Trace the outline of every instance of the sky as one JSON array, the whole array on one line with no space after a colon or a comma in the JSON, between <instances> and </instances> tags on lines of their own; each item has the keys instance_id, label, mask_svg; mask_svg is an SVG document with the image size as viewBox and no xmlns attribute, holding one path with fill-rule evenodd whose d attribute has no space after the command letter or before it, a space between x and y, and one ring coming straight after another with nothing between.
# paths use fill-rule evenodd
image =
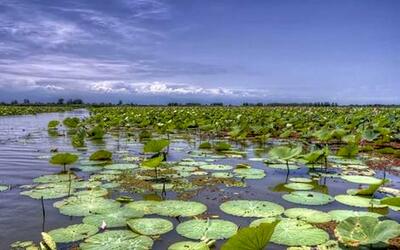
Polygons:
<instances>
[{"instance_id":1,"label":"sky","mask_svg":"<svg viewBox=\"0 0 400 250\"><path fill-rule=\"evenodd\" d=\"M220 102L236 104L244 102L313 102L322 101L337 102L341 104L400 103L400 1L394 0L221 0L56 0L0 0L0 101L21 100L27 98L33 101L55 101L59 98L80 98L88 102L118 102L148 104L164 104L170 102Z\"/></svg>"}]
</instances>

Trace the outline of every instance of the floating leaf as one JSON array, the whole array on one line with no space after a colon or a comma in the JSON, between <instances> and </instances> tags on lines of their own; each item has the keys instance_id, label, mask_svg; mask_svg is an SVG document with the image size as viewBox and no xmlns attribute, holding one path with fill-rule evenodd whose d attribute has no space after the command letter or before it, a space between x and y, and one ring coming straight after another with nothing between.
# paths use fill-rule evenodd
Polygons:
<instances>
[{"instance_id":1,"label":"floating leaf","mask_svg":"<svg viewBox=\"0 0 400 250\"><path fill-rule=\"evenodd\" d=\"M311 190L315 187L313 185L305 183L288 183L283 186L289 189L296 190Z\"/></svg>"},{"instance_id":2,"label":"floating leaf","mask_svg":"<svg viewBox=\"0 0 400 250\"><path fill-rule=\"evenodd\" d=\"M100 211L103 213L99 214L89 215L83 219L83 223L93 225L99 227L102 225L103 221L107 224L107 228L117 227L121 227L126 226L127 220L132 218L136 218L143 217L144 213L143 212L126 207L123 207L123 208L107 210L105 211Z\"/></svg>"},{"instance_id":3,"label":"floating leaf","mask_svg":"<svg viewBox=\"0 0 400 250\"><path fill-rule=\"evenodd\" d=\"M168 250L210 250L209 246L204 242L200 241L201 242L189 241L180 241L182 242L177 242L173 244L168 247Z\"/></svg>"},{"instance_id":4,"label":"floating leaf","mask_svg":"<svg viewBox=\"0 0 400 250\"><path fill-rule=\"evenodd\" d=\"M160 218L141 218L137 219L131 219L127 221L128 226L135 232L136 232L143 235L159 235L164 234L170 231L174 228L173 224L168 220Z\"/></svg>"},{"instance_id":5,"label":"floating leaf","mask_svg":"<svg viewBox=\"0 0 400 250\"><path fill-rule=\"evenodd\" d=\"M304 221L311 223L324 223L328 222L332 220L331 216L327 213L317 210L305 208L292 208L285 210L284 215L290 218L303 220Z\"/></svg>"},{"instance_id":6,"label":"floating leaf","mask_svg":"<svg viewBox=\"0 0 400 250\"><path fill-rule=\"evenodd\" d=\"M335 200L346 205L358 207L374 207L378 208L387 207L387 205L384 205L380 204L380 201L376 199L367 198L358 196L348 195L336 195L335 198Z\"/></svg>"},{"instance_id":7,"label":"floating leaf","mask_svg":"<svg viewBox=\"0 0 400 250\"><path fill-rule=\"evenodd\" d=\"M175 217L179 216L184 217L189 217L198 215L203 213L207 210L207 206L201 203L193 201L170 200L169 200L165 200L158 203L156 209L156 214L163 216L168 216Z\"/></svg>"},{"instance_id":8,"label":"floating leaf","mask_svg":"<svg viewBox=\"0 0 400 250\"><path fill-rule=\"evenodd\" d=\"M176 229L177 233L185 237L196 240L205 238L206 239L215 239L213 240L230 238L231 236L235 234L238 228L235 224L229 221L217 219L210 219L204 220L196 219L194 220L190 220L182 223L178 225Z\"/></svg>"},{"instance_id":9,"label":"floating leaf","mask_svg":"<svg viewBox=\"0 0 400 250\"><path fill-rule=\"evenodd\" d=\"M282 196L282 198L290 202L297 203L295 204L312 205L324 205L330 203L334 201L333 197L329 195L321 193L308 191L296 191L289 194L286 194Z\"/></svg>"},{"instance_id":10,"label":"floating leaf","mask_svg":"<svg viewBox=\"0 0 400 250\"><path fill-rule=\"evenodd\" d=\"M231 170L233 167L229 165L213 164L207 164L199 166L201 169L208 170Z\"/></svg>"},{"instance_id":11,"label":"floating leaf","mask_svg":"<svg viewBox=\"0 0 400 250\"><path fill-rule=\"evenodd\" d=\"M103 211L114 209L118 209L121 205L119 203L113 200L89 196L89 198L78 198L67 204L59 206L60 213L65 215L72 216L87 216L93 214L100 213Z\"/></svg>"},{"instance_id":12,"label":"floating leaf","mask_svg":"<svg viewBox=\"0 0 400 250\"><path fill-rule=\"evenodd\" d=\"M390 220L380 221L376 218L367 216L363 216L361 217L350 217L339 223L335 230L335 235L340 242L348 246L357 247L361 245L370 245L385 242L383 243L387 243L389 239L396 237L400 235L400 225L395 221Z\"/></svg>"},{"instance_id":13,"label":"floating leaf","mask_svg":"<svg viewBox=\"0 0 400 250\"><path fill-rule=\"evenodd\" d=\"M130 231L126 230L115 230L111 231L107 231L90 237L83 242L79 246L81 250L125 250L129 249L136 250L146 250L151 249L153 245L153 241L150 237L146 236L142 236Z\"/></svg>"},{"instance_id":14,"label":"floating leaf","mask_svg":"<svg viewBox=\"0 0 400 250\"><path fill-rule=\"evenodd\" d=\"M241 229L224 244L222 245L221 250L262 250L266 247L270 240L276 226L279 221L269 223L263 223L256 227L249 227Z\"/></svg>"},{"instance_id":15,"label":"floating leaf","mask_svg":"<svg viewBox=\"0 0 400 250\"><path fill-rule=\"evenodd\" d=\"M370 212L363 211L345 210L332 210L327 213L331 216L331 218L334 220L339 222L344 220L350 217L355 217L368 216L377 218L382 216L381 214Z\"/></svg>"},{"instance_id":16,"label":"floating leaf","mask_svg":"<svg viewBox=\"0 0 400 250\"><path fill-rule=\"evenodd\" d=\"M239 177L247 179L261 179L265 177L266 175L264 171L265 170L260 169L256 169L252 168L248 169L239 168L241 169L236 169L234 170L234 174Z\"/></svg>"},{"instance_id":17,"label":"floating leaf","mask_svg":"<svg viewBox=\"0 0 400 250\"><path fill-rule=\"evenodd\" d=\"M9 186L5 185L0 185L0 192L3 192L8 190L9 188Z\"/></svg>"},{"instance_id":18,"label":"floating leaf","mask_svg":"<svg viewBox=\"0 0 400 250\"><path fill-rule=\"evenodd\" d=\"M360 184L378 184L382 183L382 179L380 179L373 177L369 176L351 175L343 175L345 176L341 176L341 178L347 181Z\"/></svg>"},{"instance_id":19,"label":"floating leaf","mask_svg":"<svg viewBox=\"0 0 400 250\"><path fill-rule=\"evenodd\" d=\"M96 226L84 224L74 224L76 225L71 225L65 228L61 228L49 231L48 234L52 237L55 242L60 243L65 243L78 241L86 238L97 233L98 229Z\"/></svg>"},{"instance_id":20,"label":"floating leaf","mask_svg":"<svg viewBox=\"0 0 400 250\"><path fill-rule=\"evenodd\" d=\"M245 217L271 217L280 215L284 212L284 208L278 204L267 201L249 200L234 200L225 202L220 205L220 209L224 212L228 214Z\"/></svg>"}]
</instances>

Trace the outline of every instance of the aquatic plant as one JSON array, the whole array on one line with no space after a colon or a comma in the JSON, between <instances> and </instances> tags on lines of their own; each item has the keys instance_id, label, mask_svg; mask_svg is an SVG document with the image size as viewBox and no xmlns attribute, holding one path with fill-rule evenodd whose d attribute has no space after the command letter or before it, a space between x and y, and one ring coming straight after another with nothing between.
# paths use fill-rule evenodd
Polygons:
<instances>
[{"instance_id":1,"label":"aquatic plant","mask_svg":"<svg viewBox=\"0 0 400 250\"><path fill-rule=\"evenodd\" d=\"M66 171L66 166L69 165L73 164L78 160L78 156L74 154L68 153L57 153L51 157L49 162L54 165L61 165L63 166L63 170Z\"/></svg>"},{"instance_id":2,"label":"aquatic plant","mask_svg":"<svg viewBox=\"0 0 400 250\"><path fill-rule=\"evenodd\" d=\"M300 146L295 147L297 148L292 148L284 146L279 146L271 149L268 153L269 157L272 159L282 160L286 162L287 170L289 173L289 161L300 155L302 151L302 147Z\"/></svg>"},{"instance_id":3,"label":"aquatic plant","mask_svg":"<svg viewBox=\"0 0 400 250\"><path fill-rule=\"evenodd\" d=\"M112 152L111 152L107 150L98 150L90 155L89 160L96 161L108 161L112 160Z\"/></svg>"}]
</instances>

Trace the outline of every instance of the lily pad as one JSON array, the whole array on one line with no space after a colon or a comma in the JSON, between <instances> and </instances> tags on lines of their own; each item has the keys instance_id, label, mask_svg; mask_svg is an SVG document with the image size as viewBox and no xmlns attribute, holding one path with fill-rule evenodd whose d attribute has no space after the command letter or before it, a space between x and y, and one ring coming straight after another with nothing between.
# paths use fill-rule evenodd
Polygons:
<instances>
[{"instance_id":1,"label":"lily pad","mask_svg":"<svg viewBox=\"0 0 400 250\"><path fill-rule=\"evenodd\" d=\"M77 199L67 204L59 206L60 213L65 215L72 216L87 216L93 214L102 213L102 211L110 210L114 209L116 210L120 207L120 203L113 200L101 198L94 197Z\"/></svg>"},{"instance_id":2,"label":"lily pad","mask_svg":"<svg viewBox=\"0 0 400 250\"><path fill-rule=\"evenodd\" d=\"M207 210L207 206L201 203L193 201L170 200L164 200L166 201L162 201L157 204L156 212L158 215L165 216L177 217L178 216L185 217L189 217L198 215L203 213Z\"/></svg>"},{"instance_id":3,"label":"lily pad","mask_svg":"<svg viewBox=\"0 0 400 250\"><path fill-rule=\"evenodd\" d=\"M284 208L278 204L267 201L249 200L233 200L225 202L220 205L220 209L224 212L228 214L244 217L271 217L280 215L284 212Z\"/></svg>"},{"instance_id":4,"label":"lily pad","mask_svg":"<svg viewBox=\"0 0 400 250\"><path fill-rule=\"evenodd\" d=\"M364 184L370 184L368 185L375 184L379 184L383 181L382 180L371 176L351 175L345 175L340 177L345 180L353 183Z\"/></svg>"},{"instance_id":5,"label":"lily pad","mask_svg":"<svg viewBox=\"0 0 400 250\"><path fill-rule=\"evenodd\" d=\"M176 229L177 233L187 238L192 239L198 240L203 238L216 240L221 239L225 239L230 237L234 235L237 231L238 227L233 223L229 221L217 219L208 219L204 220L197 219L193 220L189 220L178 225Z\"/></svg>"},{"instance_id":6,"label":"lily pad","mask_svg":"<svg viewBox=\"0 0 400 250\"><path fill-rule=\"evenodd\" d=\"M127 221L128 226L135 232L136 232L143 235L159 235L164 234L170 231L174 228L173 224L168 220L160 218L141 218L137 219L131 219Z\"/></svg>"},{"instance_id":7,"label":"lily pad","mask_svg":"<svg viewBox=\"0 0 400 250\"><path fill-rule=\"evenodd\" d=\"M286 164L268 164L266 165L270 168L276 169L280 169L287 170L288 168ZM289 166L289 170L296 170L300 168L299 166L292 164L287 165Z\"/></svg>"},{"instance_id":8,"label":"lily pad","mask_svg":"<svg viewBox=\"0 0 400 250\"><path fill-rule=\"evenodd\" d=\"M293 182L304 183L311 183L312 181L312 179L300 177L291 177L293 178L289 178L289 181Z\"/></svg>"},{"instance_id":9,"label":"lily pad","mask_svg":"<svg viewBox=\"0 0 400 250\"><path fill-rule=\"evenodd\" d=\"M9 186L5 185L0 185L0 192L3 192L8 190L9 188Z\"/></svg>"},{"instance_id":10,"label":"lily pad","mask_svg":"<svg viewBox=\"0 0 400 250\"><path fill-rule=\"evenodd\" d=\"M56 243L65 243L78 241L84 239L97 233L98 231L98 227L92 225L84 224L74 224L76 225L71 225L65 228L61 228L49 231L48 233L53 239Z\"/></svg>"},{"instance_id":11,"label":"lily pad","mask_svg":"<svg viewBox=\"0 0 400 250\"><path fill-rule=\"evenodd\" d=\"M210 249L208 245L204 242L200 241L201 242L189 241L180 241L182 242L177 242L173 244L168 247L168 250L208 250Z\"/></svg>"},{"instance_id":12,"label":"lily pad","mask_svg":"<svg viewBox=\"0 0 400 250\"><path fill-rule=\"evenodd\" d=\"M105 222L107 228L118 227L122 227L126 225L128 219L135 218L143 217L144 213L143 212L126 207L121 208L109 210L108 211L104 211L103 210L101 214L90 215L86 217L83 219L83 223L93 225L99 227Z\"/></svg>"},{"instance_id":13,"label":"lily pad","mask_svg":"<svg viewBox=\"0 0 400 250\"><path fill-rule=\"evenodd\" d=\"M296 190L311 190L315 187L313 185L305 183L288 183L283 186L289 189Z\"/></svg>"},{"instance_id":14,"label":"lily pad","mask_svg":"<svg viewBox=\"0 0 400 250\"><path fill-rule=\"evenodd\" d=\"M229 165L215 164L204 164L206 165L202 165L198 166L202 169L207 170L221 170L225 171L227 170L231 170L233 167Z\"/></svg>"},{"instance_id":15,"label":"lily pad","mask_svg":"<svg viewBox=\"0 0 400 250\"><path fill-rule=\"evenodd\" d=\"M72 174L71 175L67 174L54 174L50 175L44 175L33 179L33 182L36 183L52 183L63 182L67 182L71 179L76 179L76 176Z\"/></svg>"},{"instance_id":16,"label":"lily pad","mask_svg":"<svg viewBox=\"0 0 400 250\"><path fill-rule=\"evenodd\" d=\"M43 199L54 199L61 198L69 195L69 189L67 185L66 185L50 183L48 184L44 184L37 186L34 188L30 190L24 191L19 194L24 195L25 195L30 197L34 199L41 199L43 196ZM73 189L71 188L70 192L72 193Z\"/></svg>"},{"instance_id":17,"label":"lily pad","mask_svg":"<svg viewBox=\"0 0 400 250\"><path fill-rule=\"evenodd\" d=\"M396 237L400 235L400 225L396 221L390 220L379 221L377 218L366 216L360 217L350 217L343 221L339 223L335 230L335 235L338 239L338 241L348 246L357 247L361 245L370 245L385 242L383 243L387 243L389 239Z\"/></svg>"},{"instance_id":18,"label":"lily pad","mask_svg":"<svg viewBox=\"0 0 400 250\"><path fill-rule=\"evenodd\" d=\"M284 215L290 218L303 220L304 221L311 223L324 223L328 222L332 220L331 216L328 213L317 210L305 208L292 208L285 210Z\"/></svg>"},{"instance_id":19,"label":"lily pad","mask_svg":"<svg viewBox=\"0 0 400 250\"><path fill-rule=\"evenodd\" d=\"M282 196L282 198L290 202L298 204L309 205L324 205L330 203L334 201L333 197L329 195L321 193L308 191L296 191L289 194L286 194Z\"/></svg>"},{"instance_id":20,"label":"lily pad","mask_svg":"<svg viewBox=\"0 0 400 250\"><path fill-rule=\"evenodd\" d=\"M104 169L113 170L128 170L135 169L139 167L137 164L111 164L113 165L108 165L104 167Z\"/></svg>"},{"instance_id":21,"label":"lily pad","mask_svg":"<svg viewBox=\"0 0 400 250\"><path fill-rule=\"evenodd\" d=\"M370 212L363 211L347 210L332 210L327 213L332 217L332 219L339 222L344 220L350 217L355 217L368 216L378 218L382 216L381 214Z\"/></svg>"},{"instance_id":22,"label":"lily pad","mask_svg":"<svg viewBox=\"0 0 400 250\"><path fill-rule=\"evenodd\" d=\"M380 208L387 207L387 205L381 205L379 200L375 199L367 198L359 196L347 195L336 195L335 198L335 200L346 205L357 207L373 207Z\"/></svg>"},{"instance_id":23,"label":"lily pad","mask_svg":"<svg viewBox=\"0 0 400 250\"><path fill-rule=\"evenodd\" d=\"M232 178L235 176L232 173L228 172L217 172L213 173L210 175L216 178Z\"/></svg>"},{"instance_id":24,"label":"lily pad","mask_svg":"<svg viewBox=\"0 0 400 250\"><path fill-rule=\"evenodd\" d=\"M317 228L306 222L300 220L294 219L282 219L275 228L275 230L272 236L271 241L277 244L291 246L312 246L322 244L329 240L329 236L328 233L321 229Z\"/></svg>"},{"instance_id":25,"label":"lily pad","mask_svg":"<svg viewBox=\"0 0 400 250\"><path fill-rule=\"evenodd\" d=\"M130 231L126 230L113 230L111 231L107 231L90 237L83 242L79 246L81 250L124 250L128 249L137 250L146 250L151 249L153 245L153 241L150 237L146 236L142 236Z\"/></svg>"},{"instance_id":26,"label":"lily pad","mask_svg":"<svg viewBox=\"0 0 400 250\"><path fill-rule=\"evenodd\" d=\"M257 219L251 222L249 226L252 227L256 227L263 223L272 223L276 221L278 219L275 217L265 217L267 218L263 218Z\"/></svg>"},{"instance_id":27,"label":"lily pad","mask_svg":"<svg viewBox=\"0 0 400 250\"><path fill-rule=\"evenodd\" d=\"M143 200L141 201L137 201L129 203L125 206L132 209L142 211L145 215L157 213L157 207L160 202L160 201L147 200Z\"/></svg>"},{"instance_id":28,"label":"lily pad","mask_svg":"<svg viewBox=\"0 0 400 250\"><path fill-rule=\"evenodd\" d=\"M235 175L241 178L250 179L261 179L265 177L266 175L263 169L256 169L252 168L248 169L240 168L242 169L235 169L234 172Z\"/></svg>"}]
</instances>

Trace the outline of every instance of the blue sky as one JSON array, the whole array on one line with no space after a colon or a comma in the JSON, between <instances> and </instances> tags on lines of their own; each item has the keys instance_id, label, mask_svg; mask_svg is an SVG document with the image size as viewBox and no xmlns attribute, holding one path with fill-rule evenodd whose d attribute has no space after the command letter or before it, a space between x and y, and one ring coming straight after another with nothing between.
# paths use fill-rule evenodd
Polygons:
<instances>
[{"instance_id":1,"label":"blue sky","mask_svg":"<svg viewBox=\"0 0 400 250\"><path fill-rule=\"evenodd\" d=\"M400 0L262 0L258 1L220 0L93 0L89 1L75 0L0 0L0 101L28 98L35 101L53 101L59 98L82 98L87 102L115 102L121 99L125 102L145 103L190 102L205 102L222 101L227 103L256 102L293 102L330 101L342 103L399 103L400 81Z\"/></svg>"}]
</instances>

